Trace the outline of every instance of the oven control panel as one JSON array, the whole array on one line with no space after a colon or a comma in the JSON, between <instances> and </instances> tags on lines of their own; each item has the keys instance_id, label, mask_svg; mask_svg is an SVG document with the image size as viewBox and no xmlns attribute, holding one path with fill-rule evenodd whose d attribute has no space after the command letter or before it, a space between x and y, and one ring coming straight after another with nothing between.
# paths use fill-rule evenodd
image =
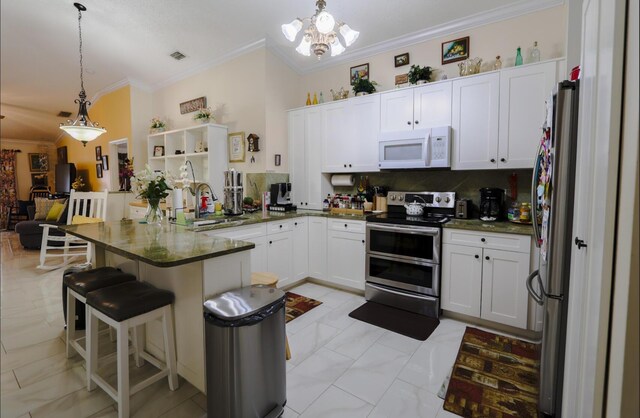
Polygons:
<instances>
[{"instance_id":1,"label":"oven control panel","mask_svg":"<svg viewBox=\"0 0 640 418\"><path fill-rule=\"evenodd\" d=\"M407 192L389 191L387 197L387 204L390 205L400 206L415 202L423 204L427 207L436 208L455 208L455 192Z\"/></svg>"}]
</instances>

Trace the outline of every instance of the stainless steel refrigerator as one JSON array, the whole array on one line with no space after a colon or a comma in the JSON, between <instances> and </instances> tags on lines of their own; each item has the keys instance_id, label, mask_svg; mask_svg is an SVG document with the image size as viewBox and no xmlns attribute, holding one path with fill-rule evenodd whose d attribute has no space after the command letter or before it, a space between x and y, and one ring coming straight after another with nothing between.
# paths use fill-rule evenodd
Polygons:
<instances>
[{"instance_id":1,"label":"stainless steel refrigerator","mask_svg":"<svg viewBox=\"0 0 640 418\"><path fill-rule=\"evenodd\" d=\"M540 379L539 411L549 416L559 417L561 413L569 283L572 241L576 163L578 105L579 81L562 81L556 88L548 106L547 119L536 157L532 181L532 204L536 244L539 252L539 268L527 278L527 289L534 300L539 304L544 306L544 321L541 354ZM541 226L535 221L541 217ZM585 245L576 241L575 245Z\"/></svg>"}]
</instances>

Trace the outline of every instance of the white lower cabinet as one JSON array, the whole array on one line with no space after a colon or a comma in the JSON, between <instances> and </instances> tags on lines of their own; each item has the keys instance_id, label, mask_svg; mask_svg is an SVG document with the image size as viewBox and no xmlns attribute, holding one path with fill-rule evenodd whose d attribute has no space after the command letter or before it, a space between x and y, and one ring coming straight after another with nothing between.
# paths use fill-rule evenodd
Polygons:
<instances>
[{"instance_id":1,"label":"white lower cabinet","mask_svg":"<svg viewBox=\"0 0 640 418\"><path fill-rule=\"evenodd\" d=\"M272 234L267 235L267 271L275 274L279 277L278 287L284 286L292 282L292 267L291 260L293 248L292 245L293 240L291 231Z\"/></svg>"},{"instance_id":2,"label":"white lower cabinet","mask_svg":"<svg viewBox=\"0 0 640 418\"><path fill-rule=\"evenodd\" d=\"M530 261L530 246L514 246L514 251L492 248L492 243L499 247L503 240L510 238L530 243L530 237L451 230L444 230L442 253L441 301L443 309L516 327L526 329L528 324L528 306L529 298L526 287L525 281L529 273ZM450 243L453 241L459 241L478 242L477 245L462 245Z\"/></svg>"},{"instance_id":3,"label":"white lower cabinet","mask_svg":"<svg viewBox=\"0 0 640 418\"><path fill-rule=\"evenodd\" d=\"M318 279L326 280L327 276L327 219L320 217L308 217L308 276Z\"/></svg>"},{"instance_id":4,"label":"white lower cabinet","mask_svg":"<svg viewBox=\"0 0 640 418\"><path fill-rule=\"evenodd\" d=\"M267 244L266 236L267 230L265 224L258 224L260 225L240 226L242 227L227 228L219 230L206 231L202 233L212 236L217 236L226 238L251 242L255 244L255 248L251 250L251 271L267 271Z\"/></svg>"},{"instance_id":5,"label":"white lower cabinet","mask_svg":"<svg viewBox=\"0 0 640 418\"><path fill-rule=\"evenodd\" d=\"M359 290L364 290L365 280L365 234L333 230L329 228L328 232L327 259L328 271L327 280L333 283Z\"/></svg>"},{"instance_id":6,"label":"white lower cabinet","mask_svg":"<svg viewBox=\"0 0 640 418\"><path fill-rule=\"evenodd\" d=\"M293 227L292 233L293 237L292 247L292 281L298 281L308 277L309 267L309 218L305 217L292 219Z\"/></svg>"}]
</instances>

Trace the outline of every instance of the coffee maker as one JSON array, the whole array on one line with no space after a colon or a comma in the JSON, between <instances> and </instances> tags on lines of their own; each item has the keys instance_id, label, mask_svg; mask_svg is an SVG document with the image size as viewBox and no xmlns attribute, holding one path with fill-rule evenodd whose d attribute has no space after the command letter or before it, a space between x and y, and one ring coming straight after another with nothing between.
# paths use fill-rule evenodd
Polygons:
<instances>
[{"instance_id":1,"label":"coffee maker","mask_svg":"<svg viewBox=\"0 0 640 418\"><path fill-rule=\"evenodd\" d=\"M270 191L270 201L269 210L278 211L289 211L296 210L295 206L291 204L291 200L290 196L291 190L291 183L275 183L271 184Z\"/></svg>"},{"instance_id":2,"label":"coffee maker","mask_svg":"<svg viewBox=\"0 0 640 418\"><path fill-rule=\"evenodd\" d=\"M482 188L480 191L480 220L485 221L496 221L501 220L503 216L504 200L505 192L503 189L495 188Z\"/></svg>"},{"instance_id":3,"label":"coffee maker","mask_svg":"<svg viewBox=\"0 0 640 418\"><path fill-rule=\"evenodd\" d=\"M225 181L224 190L224 214L230 216L234 216L243 214L243 191L242 172L239 172L234 169L224 172Z\"/></svg>"}]
</instances>

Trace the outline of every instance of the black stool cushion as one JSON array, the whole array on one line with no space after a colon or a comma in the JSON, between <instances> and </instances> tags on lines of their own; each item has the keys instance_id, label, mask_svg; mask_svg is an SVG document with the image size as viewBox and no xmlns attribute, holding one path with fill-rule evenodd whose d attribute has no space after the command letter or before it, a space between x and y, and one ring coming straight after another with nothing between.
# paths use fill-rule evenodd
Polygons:
<instances>
[{"instance_id":1,"label":"black stool cushion","mask_svg":"<svg viewBox=\"0 0 640 418\"><path fill-rule=\"evenodd\" d=\"M99 268L83 271L64 276L63 281L67 286L79 294L85 297L89 292L106 287L120 284L131 281L135 281L136 277L131 274L125 273L116 268L110 267L101 267Z\"/></svg>"},{"instance_id":2,"label":"black stool cushion","mask_svg":"<svg viewBox=\"0 0 640 418\"><path fill-rule=\"evenodd\" d=\"M145 282L135 281L104 288L88 293L86 299L88 305L115 320L119 322L154 310L173 303L174 299L174 294L169 291L159 289Z\"/></svg>"}]
</instances>

